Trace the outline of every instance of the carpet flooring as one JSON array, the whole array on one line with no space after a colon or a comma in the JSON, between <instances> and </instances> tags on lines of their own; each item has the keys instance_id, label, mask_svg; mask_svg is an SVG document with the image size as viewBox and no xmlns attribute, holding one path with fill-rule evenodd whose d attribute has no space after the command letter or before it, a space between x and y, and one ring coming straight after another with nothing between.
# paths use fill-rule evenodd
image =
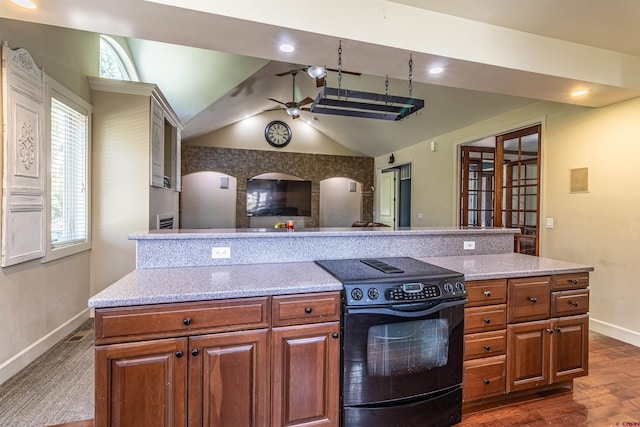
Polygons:
<instances>
[{"instance_id":1,"label":"carpet flooring","mask_svg":"<svg viewBox=\"0 0 640 427\"><path fill-rule=\"evenodd\" d=\"M94 418L94 348L93 319L89 319L75 331L0 386L0 427L41 427Z\"/></svg>"}]
</instances>

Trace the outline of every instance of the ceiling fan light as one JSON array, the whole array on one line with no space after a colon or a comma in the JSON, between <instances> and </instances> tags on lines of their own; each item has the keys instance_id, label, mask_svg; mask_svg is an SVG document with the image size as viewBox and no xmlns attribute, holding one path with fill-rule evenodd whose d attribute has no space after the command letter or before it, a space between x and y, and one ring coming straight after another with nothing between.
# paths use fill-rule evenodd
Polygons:
<instances>
[{"instance_id":1,"label":"ceiling fan light","mask_svg":"<svg viewBox=\"0 0 640 427\"><path fill-rule=\"evenodd\" d=\"M284 110L291 116L298 116L300 113L300 109L296 107L288 107Z\"/></svg>"},{"instance_id":2,"label":"ceiling fan light","mask_svg":"<svg viewBox=\"0 0 640 427\"><path fill-rule=\"evenodd\" d=\"M310 77L315 78L322 78L326 76L326 71L325 67L319 66L310 66L307 71Z\"/></svg>"}]
</instances>

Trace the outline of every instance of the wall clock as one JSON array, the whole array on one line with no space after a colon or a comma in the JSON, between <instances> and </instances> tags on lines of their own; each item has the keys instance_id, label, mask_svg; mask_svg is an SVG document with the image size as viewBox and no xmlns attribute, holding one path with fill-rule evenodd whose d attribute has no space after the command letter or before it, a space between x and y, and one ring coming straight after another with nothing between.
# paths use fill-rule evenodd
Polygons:
<instances>
[{"instance_id":1,"label":"wall clock","mask_svg":"<svg viewBox=\"0 0 640 427\"><path fill-rule=\"evenodd\" d=\"M290 127L284 122L277 120L269 122L267 125L264 132L265 138L270 145L277 148L281 148L285 146L290 142L292 137L292 133Z\"/></svg>"}]
</instances>

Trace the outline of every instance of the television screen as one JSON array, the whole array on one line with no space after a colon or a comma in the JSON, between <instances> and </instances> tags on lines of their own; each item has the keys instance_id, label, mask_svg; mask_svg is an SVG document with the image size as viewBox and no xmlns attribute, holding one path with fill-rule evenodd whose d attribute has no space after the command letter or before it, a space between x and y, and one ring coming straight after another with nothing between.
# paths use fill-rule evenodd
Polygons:
<instances>
[{"instance_id":1,"label":"television screen","mask_svg":"<svg viewBox=\"0 0 640 427\"><path fill-rule=\"evenodd\" d=\"M311 181L282 180L266 179L249 179L247 182L247 216L311 216Z\"/></svg>"}]
</instances>

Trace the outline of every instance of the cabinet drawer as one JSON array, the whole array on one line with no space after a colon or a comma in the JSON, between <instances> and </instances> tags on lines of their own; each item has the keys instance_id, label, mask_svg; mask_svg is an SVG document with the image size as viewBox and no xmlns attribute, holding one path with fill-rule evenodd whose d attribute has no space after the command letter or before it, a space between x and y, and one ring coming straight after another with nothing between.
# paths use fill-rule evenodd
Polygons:
<instances>
[{"instance_id":1,"label":"cabinet drawer","mask_svg":"<svg viewBox=\"0 0 640 427\"><path fill-rule=\"evenodd\" d=\"M504 279L498 279L494 280L470 281L466 282L467 291L469 303L467 303L466 307L471 307L483 305L498 304L506 303L507 291L507 281Z\"/></svg>"},{"instance_id":2,"label":"cabinet drawer","mask_svg":"<svg viewBox=\"0 0 640 427\"><path fill-rule=\"evenodd\" d=\"M268 307L269 297L260 297L226 300L189 303L162 304L142 306L96 309L95 318L95 325L96 343L99 344L155 338L191 335L204 333L263 328L269 326L269 312Z\"/></svg>"},{"instance_id":3,"label":"cabinet drawer","mask_svg":"<svg viewBox=\"0 0 640 427\"><path fill-rule=\"evenodd\" d=\"M506 330L502 330L465 335L464 360L468 360L505 354L506 350Z\"/></svg>"},{"instance_id":4,"label":"cabinet drawer","mask_svg":"<svg viewBox=\"0 0 640 427\"><path fill-rule=\"evenodd\" d=\"M491 331L499 329L504 329L506 326L507 315L506 314L506 305L503 304L488 306L465 308L465 321L464 330L465 334L469 333L473 333Z\"/></svg>"},{"instance_id":5,"label":"cabinet drawer","mask_svg":"<svg viewBox=\"0 0 640 427\"><path fill-rule=\"evenodd\" d=\"M589 273L572 273L570 274L564 274L556 275L552 276L551 290L555 291L560 290L567 290L572 289L587 288L589 285Z\"/></svg>"},{"instance_id":6,"label":"cabinet drawer","mask_svg":"<svg viewBox=\"0 0 640 427\"><path fill-rule=\"evenodd\" d=\"M273 326L284 326L340 320L340 292L327 292L325 293L316 293L296 295L273 296Z\"/></svg>"},{"instance_id":7,"label":"cabinet drawer","mask_svg":"<svg viewBox=\"0 0 640 427\"><path fill-rule=\"evenodd\" d=\"M493 357L468 361L464 362L463 391L463 401L466 402L492 396L500 395L505 393L506 375L506 356L495 356Z\"/></svg>"},{"instance_id":8,"label":"cabinet drawer","mask_svg":"<svg viewBox=\"0 0 640 427\"><path fill-rule=\"evenodd\" d=\"M510 279L508 282L509 289L508 290L508 319L509 323L513 323L526 321L547 319L550 315L550 276L539 277L516 279Z\"/></svg>"},{"instance_id":9,"label":"cabinet drawer","mask_svg":"<svg viewBox=\"0 0 640 427\"><path fill-rule=\"evenodd\" d=\"M564 291L556 292L552 292L551 313L553 317L559 317L563 316L588 313L589 307L589 289L579 289L577 290Z\"/></svg>"}]
</instances>

